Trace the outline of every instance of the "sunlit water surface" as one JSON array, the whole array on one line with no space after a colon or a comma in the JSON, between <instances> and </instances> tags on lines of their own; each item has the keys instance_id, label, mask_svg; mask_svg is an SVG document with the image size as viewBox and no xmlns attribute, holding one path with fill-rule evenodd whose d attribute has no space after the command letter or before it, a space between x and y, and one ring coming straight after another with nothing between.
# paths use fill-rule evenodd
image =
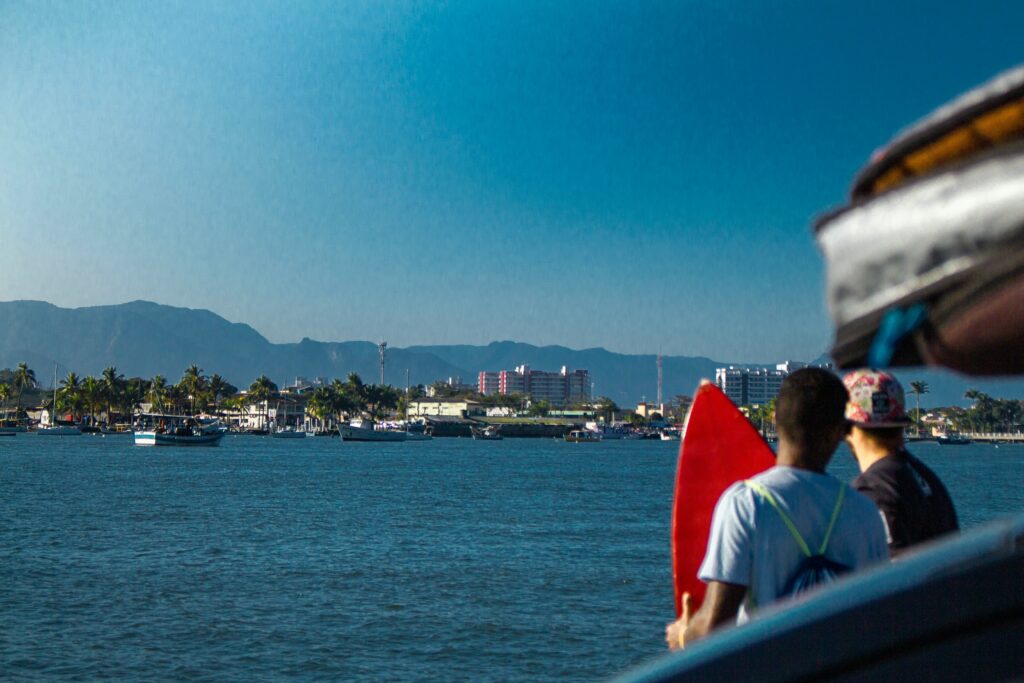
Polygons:
<instances>
[{"instance_id":1,"label":"sunlit water surface","mask_svg":"<svg viewBox=\"0 0 1024 683\"><path fill-rule=\"evenodd\" d=\"M23 434L0 440L0 669L17 679L96 678L178 679L247 681L255 679L579 681L601 679L663 652L663 627L672 616L668 531L677 444L647 441L570 444L548 440L475 441L455 438L405 444L355 444L324 437L293 441L232 435L210 449L144 449L125 437L60 438ZM923 442L912 449L939 473L952 492L965 528L1024 509L1024 445L943 447ZM856 472L845 446L836 457L832 471L848 481Z\"/></svg>"}]
</instances>

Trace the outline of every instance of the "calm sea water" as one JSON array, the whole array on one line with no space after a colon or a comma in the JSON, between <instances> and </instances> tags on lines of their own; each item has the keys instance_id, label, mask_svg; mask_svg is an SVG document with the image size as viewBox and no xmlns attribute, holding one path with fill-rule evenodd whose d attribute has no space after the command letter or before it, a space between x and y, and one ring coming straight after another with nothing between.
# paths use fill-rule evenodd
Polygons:
<instances>
[{"instance_id":1,"label":"calm sea water","mask_svg":"<svg viewBox=\"0 0 1024 683\"><path fill-rule=\"evenodd\" d=\"M591 680L604 678L663 652L663 625L672 618L668 526L677 444L645 441L577 445L545 440L482 442L456 438L404 444L355 444L327 438L293 441L230 436L214 449L142 449L124 437L55 438L24 434L0 442L0 672L17 679L177 679L249 681L255 679L412 680ZM965 528L1024 509L1024 446L943 447L919 443L913 450L937 471L953 493ZM854 477L854 463L845 448L837 456L832 471L844 480Z\"/></svg>"}]
</instances>

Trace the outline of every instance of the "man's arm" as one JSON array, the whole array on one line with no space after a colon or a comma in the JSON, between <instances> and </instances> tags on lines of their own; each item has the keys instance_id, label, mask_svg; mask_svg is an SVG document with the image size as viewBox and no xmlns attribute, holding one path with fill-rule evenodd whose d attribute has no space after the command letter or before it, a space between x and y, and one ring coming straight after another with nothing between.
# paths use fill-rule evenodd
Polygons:
<instances>
[{"instance_id":1,"label":"man's arm","mask_svg":"<svg viewBox=\"0 0 1024 683\"><path fill-rule=\"evenodd\" d=\"M691 600L688 594L684 596L683 617L666 627L666 638L670 649L681 649L688 643L703 637L723 624L734 623L737 613L746 593L746 586L710 580L704 602L700 609L691 616L690 611Z\"/></svg>"}]
</instances>

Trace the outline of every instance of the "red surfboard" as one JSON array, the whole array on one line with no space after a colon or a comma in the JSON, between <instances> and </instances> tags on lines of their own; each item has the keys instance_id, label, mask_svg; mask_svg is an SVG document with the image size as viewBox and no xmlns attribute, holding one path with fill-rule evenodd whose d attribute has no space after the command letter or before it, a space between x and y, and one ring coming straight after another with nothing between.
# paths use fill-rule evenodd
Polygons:
<instances>
[{"instance_id":1,"label":"red surfboard","mask_svg":"<svg viewBox=\"0 0 1024 683\"><path fill-rule=\"evenodd\" d=\"M679 453L671 529L673 574L677 619L682 613L682 594L689 593L692 597L692 608L696 612L704 598L706 585L696 577L705 554L714 508L722 493L731 485L774 466L776 456L754 427L717 386L705 380L697 390L687 416Z\"/></svg>"}]
</instances>

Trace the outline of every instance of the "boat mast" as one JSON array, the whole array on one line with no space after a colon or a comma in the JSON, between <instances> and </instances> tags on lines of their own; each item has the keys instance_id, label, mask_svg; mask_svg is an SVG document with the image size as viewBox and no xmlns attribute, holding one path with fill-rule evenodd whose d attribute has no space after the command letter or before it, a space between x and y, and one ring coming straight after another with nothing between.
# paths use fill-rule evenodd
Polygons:
<instances>
[{"instance_id":1,"label":"boat mast","mask_svg":"<svg viewBox=\"0 0 1024 683\"><path fill-rule=\"evenodd\" d=\"M57 419L56 415L57 409L57 382L58 364L55 362L53 390L53 402L51 407L50 424L51 427L55 428L57 424Z\"/></svg>"}]
</instances>

